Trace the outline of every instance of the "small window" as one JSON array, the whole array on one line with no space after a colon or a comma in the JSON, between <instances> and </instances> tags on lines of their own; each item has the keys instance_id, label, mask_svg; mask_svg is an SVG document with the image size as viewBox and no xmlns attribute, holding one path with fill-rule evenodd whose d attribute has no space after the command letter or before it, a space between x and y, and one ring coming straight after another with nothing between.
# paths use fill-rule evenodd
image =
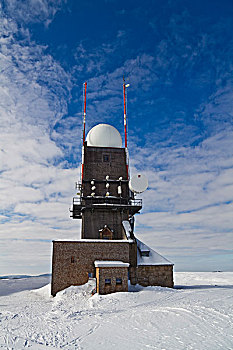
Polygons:
<instances>
[{"instance_id":1,"label":"small window","mask_svg":"<svg viewBox=\"0 0 233 350\"><path fill-rule=\"evenodd\" d=\"M110 285L111 283L111 279L109 278L110 279L105 279L105 285Z\"/></svg>"},{"instance_id":2,"label":"small window","mask_svg":"<svg viewBox=\"0 0 233 350\"><path fill-rule=\"evenodd\" d=\"M122 284L122 279L120 278L116 278L116 284Z\"/></svg>"},{"instance_id":3,"label":"small window","mask_svg":"<svg viewBox=\"0 0 233 350\"><path fill-rule=\"evenodd\" d=\"M149 253L151 252L148 251L141 251L141 256L148 257L149 257Z\"/></svg>"},{"instance_id":4,"label":"small window","mask_svg":"<svg viewBox=\"0 0 233 350\"><path fill-rule=\"evenodd\" d=\"M110 160L110 156L105 154L103 156L103 162L109 162Z\"/></svg>"},{"instance_id":5,"label":"small window","mask_svg":"<svg viewBox=\"0 0 233 350\"><path fill-rule=\"evenodd\" d=\"M74 256L71 256L71 263L74 263L75 261Z\"/></svg>"}]
</instances>

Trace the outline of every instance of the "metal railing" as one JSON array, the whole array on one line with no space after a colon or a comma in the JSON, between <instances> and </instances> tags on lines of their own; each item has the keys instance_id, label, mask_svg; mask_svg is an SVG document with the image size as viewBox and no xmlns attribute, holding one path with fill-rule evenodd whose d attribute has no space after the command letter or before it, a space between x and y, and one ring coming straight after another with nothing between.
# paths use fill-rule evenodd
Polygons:
<instances>
[{"instance_id":1,"label":"metal railing","mask_svg":"<svg viewBox=\"0 0 233 350\"><path fill-rule=\"evenodd\" d=\"M103 205L107 205L109 204L114 205L118 205L137 206L142 206L142 199L134 199L118 197L82 197L84 198L78 197L73 197L73 205L77 205L85 207L86 206L91 206L96 204Z\"/></svg>"}]
</instances>

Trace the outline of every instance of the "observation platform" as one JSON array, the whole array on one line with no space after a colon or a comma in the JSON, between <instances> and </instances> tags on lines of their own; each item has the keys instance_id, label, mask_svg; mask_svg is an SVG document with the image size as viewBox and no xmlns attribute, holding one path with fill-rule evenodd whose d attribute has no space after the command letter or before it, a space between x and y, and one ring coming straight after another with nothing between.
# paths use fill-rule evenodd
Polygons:
<instances>
[{"instance_id":1,"label":"observation platform","mask_svg":"<svg viewBox=\"0 0 233 350\"><path fill-rule=\"evenodd\" d=\"M105 209L117 211L129 211L129 215L133 215L139 212L142 208L142 199L130 199L118 197L108 196L110 197L101 197L99 196L93 197L74 197L72 207L70 210L71 214L70 216L74 219L82 219L82 213L86 210L101 210Z\"/></svg>"}]
</instances>

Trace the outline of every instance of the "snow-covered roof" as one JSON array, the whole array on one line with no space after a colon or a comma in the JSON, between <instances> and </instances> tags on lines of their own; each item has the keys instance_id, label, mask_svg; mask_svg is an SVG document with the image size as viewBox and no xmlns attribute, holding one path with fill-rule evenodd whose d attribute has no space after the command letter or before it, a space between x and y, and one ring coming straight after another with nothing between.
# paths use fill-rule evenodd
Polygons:
<instances>
[{"instance_id":1,"label":"snow-covered roof","mask_svg":"<svg viewBox=\"0 0 233 350\"><path fill-rule=\"evenodd\" d=\"M137 265L172 265L174 264L156 252L138 239L136 237L137 247ZM143 255L142 255L144 251L145 255ZM146 255L147 253L148 255L147 257Z\"/></svg>"},{"instance_id":2,"label":"snow-covered roof","mask_svg":"<svg viewBox=\"0 0 233 350\"><path fill-rule=\"evenodd\" d=\"M129 267L129 263L125 263L121 261L96 261L94 263L96 268L97 267Z\"/></svg>"},{"instance_id":3,"label":"snow-covered roof","mask_svg":"<svg viewBox=\"0 0 233 350\"><path fill-rule=\"evenodd\" d=\"M98 243L130 243L134 241L132 240L115 240L99 239L82 239L78 240L72 239L58 239L56 240L52 240L55 242L79 242Z\"/></svg>"}]
</instances>

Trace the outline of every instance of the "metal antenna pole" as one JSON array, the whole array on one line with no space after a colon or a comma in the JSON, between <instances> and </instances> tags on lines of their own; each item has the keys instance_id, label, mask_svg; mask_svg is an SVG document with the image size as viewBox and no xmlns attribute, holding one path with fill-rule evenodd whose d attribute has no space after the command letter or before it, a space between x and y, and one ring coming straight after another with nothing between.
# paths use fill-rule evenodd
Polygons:
<instances>
[{"instance_id":1,"label":"metal antenna pole","mask_svg":"<svg viewBox=\"0 0 233 350\"><path fill-rule=\"evenodd\" d=\"M126 107L126 86L124 76L123 79L123 93L124 109L124 125L125 141L125 148L127 148L127 122Z\"/></svg>"},{"instance_id":2,"label":"metal antenna pole","mask_svg":"<svg viewBox=\"0 0 233 350\"><path fill-rule=\"evenodd\" d=\"M86 81L83 85L83 91L84 105L83 120L83 144L84 146L85 138L85 131L86 115L86 95L87 87L87 83Z\"/></svg>"},{"instance_id":3,"label":"metal antenna pole","mask_svg":"<svg viewBox=\"0 0 233 350\"><path fill-rule=\"evenodd\" d=\"M83 101L84 99L83 103L84 107L83 108L83 139L82 156L82 165L81 176L81 180L83 180L84 170L84 152L85 136L85 131L86 115L86 95L87 87L87 83L86 81L83 85Z\"/></svg>"},{"instance_id":4,"label":"metal antenna pole","mask_svg":"<svg viewBox=\"0 0 233 350\"><path fill-rule=\"evenodd\" d=\"M127 109L126 92L126 88L130 86L130 84L126 84L125 82L124 75L123 77L123 93L124 111L124 126L125 140L126 158L127 177L127 179L129 178L128 161L128 156L127 139Z\"/></svg>"}]
</instances>

